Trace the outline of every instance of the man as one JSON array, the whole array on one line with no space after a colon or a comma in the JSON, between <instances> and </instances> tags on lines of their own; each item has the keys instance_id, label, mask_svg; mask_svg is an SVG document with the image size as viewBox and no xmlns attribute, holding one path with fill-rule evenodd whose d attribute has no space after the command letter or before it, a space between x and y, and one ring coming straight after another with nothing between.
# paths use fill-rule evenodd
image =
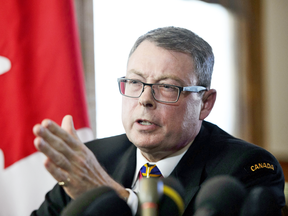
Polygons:
<instances>
[{"instance_id":1,"label":"man","mask_svg":"<svg viewBox=\"0 0 288 216\"><path fill-rule=\"evenodd\" d=\"M276 194L279 210L284 204L284 179L282 170L276 159L264 149L232 137L213 124L203 121L210 114L216 99L216 91L210 88L211 79L214 61L212 50L208 43L187 29L171 27L167 27L154 30L140 37L136 42L129 56L126 77L118 79L119 89L123 96L122 107L122 122L127 134L105 139L92 141L85 145L80 142L76 135L71 116L64 117L61 127L57 126L53 121L47 119L33 128L36 137L34 142L37 149L46 155L45 167L59 183L47 194L45 202L31 215L59 215L62 209L71 201L92 188L103 186L110 186L128 203L135 215L137 208L137 197L131 190L138 192L138 176L140 167L146 163L156 164L164 177L173 176L185 187L185 215L193 215L195 197L203 182L212 177L225 174L238 178L248 190L255 186L267 186ZM266 165L259 168L258 164Z\"/></svg>"}]
</instances>

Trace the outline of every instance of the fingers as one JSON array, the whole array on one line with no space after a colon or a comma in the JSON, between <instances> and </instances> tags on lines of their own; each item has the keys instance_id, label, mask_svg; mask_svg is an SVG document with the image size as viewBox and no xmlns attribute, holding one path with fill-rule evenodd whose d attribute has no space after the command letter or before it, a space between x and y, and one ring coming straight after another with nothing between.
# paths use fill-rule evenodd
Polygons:
<instances>
[{"instance_id":1,"label":"fingers","mask_svg":"<svg viewBox=\"0 0 288 216\"><path fill-rule=\"evenodd\" d=\"M72 148L77 148L79 145L80 141L77 136L76 134L76 130L74 128L72 118L73 117L69 118L69 116L65 116L62 122L62 125L64 125L64 128L62 128L54 122L50 120L46 119L42 121L41 125L35 125L33 129L34 134L41 137L46 141L51 144L58 144L62 141ZM56 147L57 149L57 146L53 146ZM65 130L67 129L68 131Z\"/></svg>"},{"instance_id":2,"label":"fingers","mask_svg":"<svg viewBox=\"0 0 288 216\"><path fill-rule=\"evenodd\" d=\"M71 165L69 159L69 158L73 157L73 153L71 149L66 145L66 147L65 149L65 145L61 145L57 146L57 148L54 147L48 143L42 138L40 137L36 137L34 141L34 144L37 149L44 154L55 164L59 167L63 169L68 171L71 169Z\"/></svg>"},{"instance_id":3,"label":"fingers","mask_svg":"<svg viewBox=\"0 0 288 216\"><path fill-rule=\"evenodd\" d=\"M79 139L77 135L76 131L74 127L73 119L71 115L68 115L64 116L64 117L62 121L61 128L63 129L70 134L73 138L78 139Z\"/></svg>"},{"instance_id":4,"label":"fingers","mask_svg":"<svg viewBox=\"0 0 288 216\"><path fill-rule=\"evenodd\" d=\"M42 123L34 126L33 131L36 137L34 141L34 144L37 149L43 153L57 166L67 171L71 171L71 165L69 161L75 157L75 152L81 148L81 143L77 137L76 132L73 125L73 121L71 116L64 116L62 123L63 128L62 128L52 121L47 119L42 121Z\"/></svg>"},{"instance_id":5,"label":"fingers","mask_svg":"<svg viewBox=\"0 0 288 216\"><path fill-rule=\"evenodd\" d=\"M43 120L42 125L46 128L53 134L61 139L66 143L72 148L76 148L79 144L79 140L76 134L73 123L72 118L72 116L70 120L70 118L66 116L63 119L62 124L63 124L65 128L62 128L54 122L50 120ZM67 129L68 131L64 130Z\"/></svg>"},{"instance_id":6,"label":"fingers","mask_svg":"<svg viewBox=\"0 0 288 216\"><path fill-rule=\"evenodd\" d=\"M59 181L63 181L65 182L68 178L70 182L70 179L68 173L61 169L56 165L48 158L47 158L44 164L45 166L45 167L50 174L54 177L56 181L61 182Z\"/></svg>"}]
</instances>

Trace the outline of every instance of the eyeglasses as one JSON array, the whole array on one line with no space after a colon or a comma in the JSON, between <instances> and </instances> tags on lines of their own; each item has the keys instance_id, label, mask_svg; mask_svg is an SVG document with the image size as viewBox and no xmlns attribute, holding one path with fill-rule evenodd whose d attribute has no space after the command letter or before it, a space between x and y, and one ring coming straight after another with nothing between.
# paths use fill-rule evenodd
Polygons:
<instances>
[{"instance_id":1,"label":"eyeglasses","mask_svg":"<svg viewBox=\"0 0 288 216\"><path fill-rule=\"evenodd\" d=\"M168 103L175 103L178 101L180 94L182 91L186 91L196 93L198 93L202 91L207 91L207 88L206 88L202 86L193 86L183 87L167 84L150 84L142 82L138 80L131 79L127 79L124 77L117 79L120 93L124 96L134 98L139 98L142 94L144 92L144 88L146 85L151 87L152 92L151 90L153 96L156 101Z\"/></svg>"}]
</instances>

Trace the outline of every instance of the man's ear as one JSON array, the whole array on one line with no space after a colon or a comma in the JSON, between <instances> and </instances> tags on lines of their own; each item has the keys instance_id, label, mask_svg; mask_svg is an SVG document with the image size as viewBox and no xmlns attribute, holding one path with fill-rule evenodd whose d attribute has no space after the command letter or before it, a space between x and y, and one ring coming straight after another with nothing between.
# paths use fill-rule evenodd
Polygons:
<instances>
[{"instance_id":1,"label":"man's ear","mask_svg":"<svg viewBox=\"0 0 288 216\"><path fill-rule=\"evenodd\" d=\"M216 100L216 94L217 94L215 89L211 89L207 91L206 91L203 96L202 99L202 107L200 112L200 116L199 118L200 120L204 120L210 113L213 107Z\"/></svg>"}]
</instances>

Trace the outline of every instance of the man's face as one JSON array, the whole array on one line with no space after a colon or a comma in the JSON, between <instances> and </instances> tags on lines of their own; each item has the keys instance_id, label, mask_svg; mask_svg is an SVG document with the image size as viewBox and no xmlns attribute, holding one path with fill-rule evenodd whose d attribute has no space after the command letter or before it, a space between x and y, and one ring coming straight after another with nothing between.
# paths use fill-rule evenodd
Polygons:
<instances>
[{"instance_id":1,"label":"man's face","mask_svg":"<svg viewBox=\"0 0 288 216\"><path fill-rule=\"evenodd\" d=\"M140 98L133 98L123 97L122 106L122 120L127 136L132 143L141 150L143 155L149 160L157 161L164 158L182 148L194 140L200 129L202 121L199 118L202 103L201 98L197 93L182 92L177 103L169 104L155 101L151 93L151 88L145 85L145 89ZM194 68L193 59L187 54L168 50L158 47L152 42L145 40L137 48L128 61L126 78L139 80L148 83L161 83L177 85L182 87L196 85L197 80L193 72Z\"/></svg>"}]
</instances>

